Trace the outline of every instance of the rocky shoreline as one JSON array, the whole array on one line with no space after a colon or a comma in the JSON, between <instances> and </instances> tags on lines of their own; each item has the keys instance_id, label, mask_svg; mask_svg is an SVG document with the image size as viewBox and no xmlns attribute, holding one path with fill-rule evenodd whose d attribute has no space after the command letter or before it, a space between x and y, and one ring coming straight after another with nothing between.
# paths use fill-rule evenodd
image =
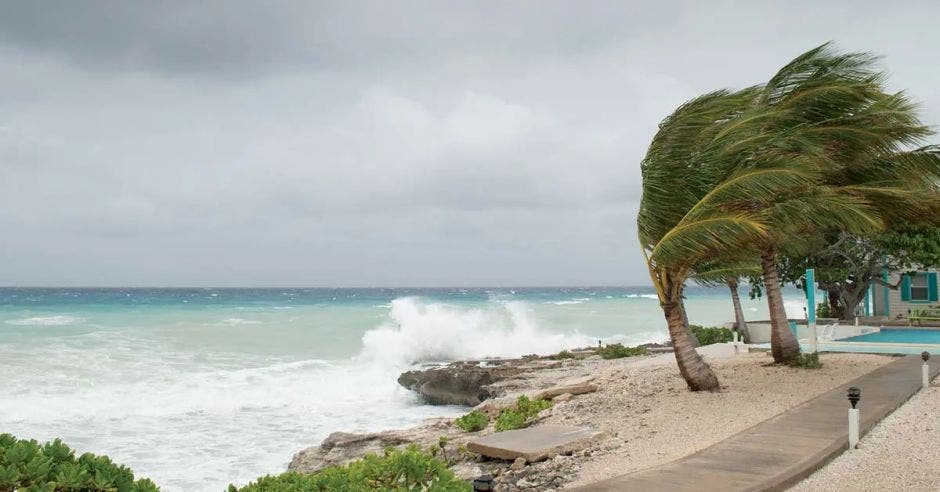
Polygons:
<instances>
[{"instance_id":1,"label":"rocky shoreline","mask_svg":"<svg viewBox=\"0 0 940 492\"><path fill-rule=\"evenodd\" d=\"M588 349L567 354L574 358L530 357L507 360L466 361L405 372L398 380L403 386L421 393L428 401L471 405L493 417L523 394L533 398L551 398L555 405L537 414L530 426L557 425L596 429L604 435L567 454L548 455L544 461L533 463L486 458L468 450L468 442L494 434L493 424L478 432L466 432L454 425L454 419L444 418L431 419L413 428L358 434L335 432L318 445L296 453L288 469L308 473L361 458L368 453L381 453L385 447L414 444L432 450L452 464L454 472L467 480L486 474L494 476L499 491L552 490L590 482L675 459L705 447L892 360L885 356L856 354L825 354L823 368L814 371L769 365L770 357L763 353L740 354L713 350L705 355L723 383L721 393L690 393L679 376L671 353L605 360Z\"/></svg>"}]
</instances>

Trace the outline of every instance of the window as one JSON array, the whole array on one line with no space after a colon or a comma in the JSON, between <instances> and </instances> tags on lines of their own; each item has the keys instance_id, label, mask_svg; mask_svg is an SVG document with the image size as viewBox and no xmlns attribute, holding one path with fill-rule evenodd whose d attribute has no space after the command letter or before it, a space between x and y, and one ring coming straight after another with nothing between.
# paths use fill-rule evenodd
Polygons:
<instances>
[{"instance_id":1,"label":"window","mask_svg":"<svg viewBox=\"0 0 940 492\"><path fill-rule=\"evenodd\" d=\"M928 275L925 273L919 273L912 276L910 286L910 301L929 301Z\"/></svg>"}]
</instances>

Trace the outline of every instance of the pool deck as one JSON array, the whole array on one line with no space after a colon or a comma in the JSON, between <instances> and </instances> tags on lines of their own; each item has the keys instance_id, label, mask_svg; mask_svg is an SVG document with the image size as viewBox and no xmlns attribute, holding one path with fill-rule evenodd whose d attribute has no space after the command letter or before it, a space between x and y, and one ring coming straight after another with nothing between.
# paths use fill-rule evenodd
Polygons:
<instances>
[{"instance_id":1,"label":"pool deck","mask_svg":"<svg viewBox=\"0 0 940 492\"><path fill-rule=\"evenodd\" d=\"M914 395L921 387L921 360L919 356L905 356L711 446L676 461L573 489L584 492L629 491L781 491L794 485L848 449L847 432L847 387L854 386L861 388L860 415L860 433L864 436L872 427ZM932 360L930 366L931 379L940 371L940 361Z\"/></svg>"}]
</instances>

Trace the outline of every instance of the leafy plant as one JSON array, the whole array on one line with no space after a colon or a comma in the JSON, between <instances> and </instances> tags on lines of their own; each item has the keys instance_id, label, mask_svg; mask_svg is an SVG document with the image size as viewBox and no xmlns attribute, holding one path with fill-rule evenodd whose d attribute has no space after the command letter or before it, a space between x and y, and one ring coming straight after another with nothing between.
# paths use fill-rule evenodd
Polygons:
<instances>
[{"instance_id":1,"label":"leafy plant","mask_svg":"<svg viewBox=\"0 0 940 492\"><path fill-rule=\"evenodd\" d=\"M550 357L555 360L570 359L575 359L576 357L573 353L567 350L563 350L558 353Z\"/></svg>"},{"instance_id":2,"label":"leafy plant","mask_svg":"<svg viewBox=\"0 0 940 492\"><path fill-rule=\"evenodd\" d=\"M474 410L455 420L454 424L458 427L466 432L475 432L483 429L489 424L489 417L483 412L478 410Z\"/></svg>"},{"instance_id":3,"label":"leafy plant","mask_svg":"<svg viewBox=\"0 0 940 492\"><path fill-rule=\"evenodd\" d=\"M733 341L733 331L729 329L720 327L705 327L698 325L690 325L690 328L698 340L699 344L703 346L718 343L724 343Z\"/></svg>"},{"instance_id":4,"label":"leafy plant","mask_svg":"<svg viewBox=\"0 0 940 492\"><path fill-rule=\"evenodd\" d=\"M820 362L818 353L802 353L789 365L796 367L807 369L818 369L822 367L822 363Z\"/></svg>"},{"instance_id":5,"label":"leafy plant","mask_svg":"<svg viewBox=\"0 0 940 492\"><path fill-rule=\"evenodd\" d=\"M35 440L20 440L9 434L0 434L0 492L10 492L18 490L40 491L123 492L158 492L159 488L153 482L146 478L135 481L133 473L128 467L114 464L107 456L97 456L91 453L85 453L76 459L74 451L59 439L41 445Z\"/></svg>"},{"instance_id":6,"label":"leafy plant","mask_svg":"<svg viewBox=\"0 0 940 492\"><path fill-rule=\"evenodd\" d=\"M294 472L288 472L278 475L267 475L240 488L230 485L227 492L317 492L340 491L364 491L375 490L405 492L416 491L455 492L469 492L473 489L470 484L457 478L445 463L420 450L417 446L413 445L403 450L388 447L382 457L371 453L361 459L342 466L329 467L313 474L305 474Z\"/></svg>"},{"instance_id":7,"label":"leafy plant","mask_svg":"<svg viewBox=\"0 0 940 492\"><path fill-rule=\"evenodd\" d=\"M828 318L833 317L833 313L830 305L826 302L819 304L816 308L816 316L819 318Z\"/></svg>"},{"instance_id":8,"label":"leafy plant","mask_svg":"<svg viewBox=\"0 0 940 492\"><path fill-rule=\"evenodd\" d=\"M526 426L527 424L525 416L515 410L509 409L505 409L498 416L495 423L495 428L496 432L500 432L522 428Z\"/></svg>"},{"instance_id":9,"label":"leafy plant","mask_svg":"<svg viewBox=\"0 0 940 492\"><path fill-rule=\"evenodd\" d=\"M635 347L627 347L619 343L615 343L613 344L609 344L601 348L597 349L596 353L605 359L612 359L644 355L648 354L648 350L644 347L639 346Z\"/></svg>"},{"instance_id":10,"label":"leafy plant","mask_svg":"<svg viewBox=\"0 0 940 492\"><path fill-rule=\"evenodd\" d=\"M495 425L496 432L500 432L522 428L527 426L541 411L551 407L552 401L541 399L531 400L525 395L521 395L512 407L502 410L496 420Z\"/></svg>"}]
</instances>

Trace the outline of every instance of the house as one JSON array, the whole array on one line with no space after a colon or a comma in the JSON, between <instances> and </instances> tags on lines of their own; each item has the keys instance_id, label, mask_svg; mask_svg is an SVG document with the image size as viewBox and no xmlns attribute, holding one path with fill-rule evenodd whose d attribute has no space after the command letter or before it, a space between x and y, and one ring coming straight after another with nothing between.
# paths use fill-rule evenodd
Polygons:
<instances>
[{"instance_id":1,"label":"house","mask_svg":"<svg viewBox=\"0 0 940 492\"><path fill-rule=\"evenodd\" d=\"M871 306L871 312L872 316L886 317L892 319L909 317L911 313L938 306L938 277L936 271L924 271L912 273L890 272L885 270L882 275L883 282L899 288L893 289L881 284L873 284L870 290Z\"/></svg>"}]
</instances>

